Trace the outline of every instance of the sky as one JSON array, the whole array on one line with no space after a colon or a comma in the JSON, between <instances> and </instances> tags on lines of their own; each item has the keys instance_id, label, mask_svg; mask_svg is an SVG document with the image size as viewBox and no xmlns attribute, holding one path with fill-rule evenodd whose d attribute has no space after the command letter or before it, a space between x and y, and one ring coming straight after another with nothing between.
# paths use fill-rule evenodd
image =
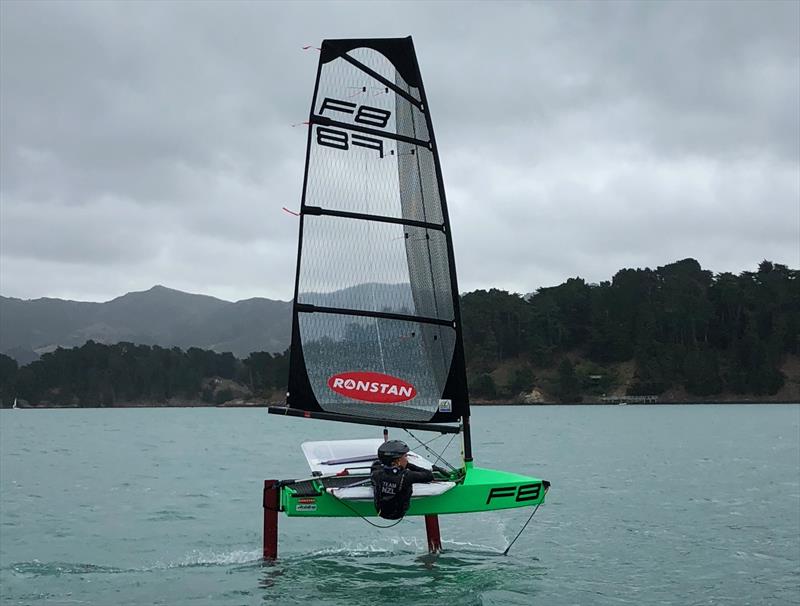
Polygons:
<instances>
[{"instance_id":1,"label":"sky","mask_svg":"<svg viewBox=\"0 0 800 606\"><path fill-rule=\"evenodd\" d=\"M578 277L594 283L611 279L620 268L655 268L690 256L715 273L753 271L763 259L800 268L800 2L351 2L0 2L0 294L24 299L48 297L100 302L157 284L232 301L258 296L289 301L294 289L298 220L281 208L299 208L306 142L307 120L318 59L315 49L324 38L413 36L435 128L449 208L460 292L496 288L524 294Z\"/></svg>"}]
</instances>

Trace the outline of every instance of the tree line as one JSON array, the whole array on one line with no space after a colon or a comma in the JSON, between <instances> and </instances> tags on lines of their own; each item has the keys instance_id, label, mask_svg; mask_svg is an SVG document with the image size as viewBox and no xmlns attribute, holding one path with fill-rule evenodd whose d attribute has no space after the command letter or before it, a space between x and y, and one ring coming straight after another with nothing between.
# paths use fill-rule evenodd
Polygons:
<instances>
[{"instance_id":1,"label":"tree line","mask_svg":"<svg viewBox=\"0 0 800 606\"><path fill-rule=\"evenodd\" d=\"M215 388L219 379L226 379L244 385L254 394L268 394L276 390L285 390L288 371L288 351L282 354L255 352L242 361L229 353L218 353L197 348L181 349L136 344L123 342L108 346L88 340L83 346L67 349L60 348L23 367L7 356L0 354L0 397L5 408L11 406L15 397L34 405L46 402L58 406L112 406L118 403L164 403L172 399L220 404L229 398L230 392Z\"/></svg>"},{"instance_id":2,"label":"tree line","mask_svg":"<svg viewBox=\"0 0 800 606\"><path fill-rule=\"evenodd\" d=\"M724 393L761 395L777 393L787 379L779 370L786 355L800 353L800 271L764 260L754 272L712 274L691 258L654 269L622 269L611 280L592 285L577 277L553 288L542 288L527 296L495 289L474 291L461 296L462 322L471 393L480 398L514 399L519 393L544 384L552 395L563 401L578 401L583 394L598 395L610 389L619 379L614 370L620 363L631 362L634 372L628 395L659 395L674 387L682 387L690 394L703 397ZM111 406L126 402L165 402L173 398L220 403L225 398L208 379L227 379L246 386L253 395L264 397L286 390L289 355L255 352L242 361L228 353L121 343L105 345L91 341L72 349L60 348L21 368L6 355L0 355L0 399L7 408L17 397L35 405L45 401L57 405ZM514 369L501 381L494 378L504 365Z\"/></svg>"},{"instance_id":3,"label":"tree line","mask_svg":"<svg viewBox=\"0 0 800 606\"><path fill-rule=\"evenodd\" d=\"M505 397L532 386L537 379L531 369L552 369L551 391L563 401L574 401L589 390L599 394L614 383L614 366L631 361L635 372L627 395L658 395L674 387L682 387L690 394L703 397L724 393L763 395L776 393L786 381L779 368L787 354L800 354L800 271L764 260L755 272L712 274L691 258L654 269L622 269L611 280L592 285L577 277L555 287L540 289L528 297L499 290L477 291L462 296L464 339L473 394L490 397L503 389ZM526 361L502 388L493 383L492 372L504 362L517 359Z\"/></svg>"}]
</instances>

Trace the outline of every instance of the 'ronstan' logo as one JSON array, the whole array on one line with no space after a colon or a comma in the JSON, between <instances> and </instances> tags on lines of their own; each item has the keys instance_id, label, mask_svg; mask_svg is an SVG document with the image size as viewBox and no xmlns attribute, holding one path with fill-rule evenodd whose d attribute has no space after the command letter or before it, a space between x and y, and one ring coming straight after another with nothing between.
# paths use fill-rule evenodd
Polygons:
<instances>
[{"instance_id":1,"label":"'ronstan' logo","mask_svg":"<svg viewBox=\"0 0 800 606\"><path fill-rule=\"evenodd\" d=\"M375 403L398 403L408 401L416 397L417 393L415 388L412 384L393 376L381 373L354 371L336 374L330 377L327 382L328 387L333 391L352 399Z\"/></svg>"}]
</instances>

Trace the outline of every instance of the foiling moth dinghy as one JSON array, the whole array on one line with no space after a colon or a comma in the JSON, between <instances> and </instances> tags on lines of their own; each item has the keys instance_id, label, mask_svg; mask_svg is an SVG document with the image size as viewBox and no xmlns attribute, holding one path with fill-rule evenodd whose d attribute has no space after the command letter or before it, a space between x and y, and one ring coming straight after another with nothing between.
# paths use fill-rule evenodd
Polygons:
<instances>
[{"instance_id":1,"label":"foiling moth dinghy","mask_svg":"<svg viewBox=\"0 0 800 606\"><path fill-rule=\"evenodd\" d=\"M434 131L411 37L394 39L325 40L322 44L309 120L305 172L299 220L299 238L293 310L289 380L286 407L269 407L269 413L378 426L414 430L462 435L462 458L446 479L428 484L414 484L408 516L425 516L430 549L439 550L438 515L537 506L543 502L550 483L535 477L475 467L472 456L469 405L452 237ZM311 468L309 478L264 482L265 559L277 556L277 512L298 517L376 517L368 471L382 440L378 439L307 442L301 446ZM411 462L423 468L442 464L442 459L423 444L426 451L409 452Z\"/></svg>"}]
</instances>

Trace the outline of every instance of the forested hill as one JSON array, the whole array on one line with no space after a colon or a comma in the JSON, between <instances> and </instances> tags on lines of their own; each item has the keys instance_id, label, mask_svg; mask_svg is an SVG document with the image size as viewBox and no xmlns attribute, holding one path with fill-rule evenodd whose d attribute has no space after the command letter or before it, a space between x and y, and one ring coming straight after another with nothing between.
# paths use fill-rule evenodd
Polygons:
<instances>
[{"instance_id":1,"label":"forested hill","mask_svg":"<svg viewBox=\"0 0 800 606\"><path fill-rule=\"evenodd\" d=\"M527 297L496 290L471 292L462 297L464 337L473 396L509 398L538 386L552 399L567 401L613 393L636 395L661 395L672 391L690 396L745 395L775 395L790 381L790 393L797 394L799 377L781 372L800 352L800 272L764 260L755 272L711 274L692 258L654 269L623 269L609 282L589 285L579 277L553 288L544 288Z\"/></svg>"},{"instance_id":2,"label":"forested hill","mask_svg":"<svg viewBox=\"0 0 800 606\"><path fill-rule=\"evenodd\" d=\"M654 269L623 269L608 282L588 284L580 278L524 296L494 289L463 294L461 304L470 390L474 400L505 401L566 401L597 400L605 395L656 395L663 401L690 399L792 399L800 397L800 293L798 271L764 260L755 272L712 274L691 258ZM224 402L231 398L279 399L285 390L288 354L252 353L245 359L198 348L183 349L123 342L108 346L91 341L78 348L57 350L23 367L7 356L0 355L0 398L7 407L15 397L34 404L111 406L122 403Z\"/></svg>"}]
</instances>

